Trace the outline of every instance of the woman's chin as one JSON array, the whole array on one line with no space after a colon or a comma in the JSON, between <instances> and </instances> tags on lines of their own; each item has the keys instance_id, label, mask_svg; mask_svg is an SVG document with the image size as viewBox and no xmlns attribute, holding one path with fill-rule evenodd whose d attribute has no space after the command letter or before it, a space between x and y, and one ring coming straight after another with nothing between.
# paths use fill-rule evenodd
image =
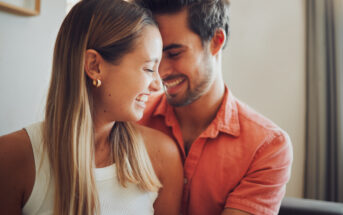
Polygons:
<instances>
[{"instance_id":1,"label":"woman's chin","mask_svg":"<svg viewBox=\"0 0 343 215\"><path fill-rule=\"evenodd\" d=\"M137 121L141 120L143 116L143 112L142 112L138 114L137 115L135 121Z\"/></svg>"},{"instance_id":2,"label":"woman's chin","mask_svg":"<svg viewBox=\"0 0 343 215\"><path fill-rule=\"evenodd\" d=\"M128 120L125 121L129 121L136 122L142 119L144 111L140 110L136 110L132 113L131 118L130 116Z\"/></svg>"}]
</instances>

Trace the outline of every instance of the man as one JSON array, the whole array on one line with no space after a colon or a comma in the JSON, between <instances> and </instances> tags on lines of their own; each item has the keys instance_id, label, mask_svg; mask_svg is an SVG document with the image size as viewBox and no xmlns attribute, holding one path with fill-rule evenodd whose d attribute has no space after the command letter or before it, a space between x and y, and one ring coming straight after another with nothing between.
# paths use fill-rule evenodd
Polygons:
<instances>
[{"instance_id":1,"label":"man","mask_svg":"<svg viewBox=\"0 0 343 215\"><path fill-rule=\"evenodd\" d=\"M139 4L151 10L159 26L163 41L163 58L159 68L159 73L163 83L165 94L156 95L149 99L145 113L141 123L159 130L174 138L178 145L184 162L185 183L184 190L184 213L194 215L277 214L280 204L285 192L285 184L289 181L292 158L292 147L288 135L269 120L258 114L235 98L225 85L222 76L221 62L222 50L227 42L228 32L228 11L229 3L224 0L136 0Z\"/></svg>"}]
</instances>

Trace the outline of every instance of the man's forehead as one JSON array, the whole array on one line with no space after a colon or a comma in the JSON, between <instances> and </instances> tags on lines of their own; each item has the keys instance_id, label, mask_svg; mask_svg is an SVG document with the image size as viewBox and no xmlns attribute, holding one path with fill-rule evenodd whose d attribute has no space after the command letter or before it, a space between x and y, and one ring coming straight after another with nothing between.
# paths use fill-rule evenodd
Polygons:
<instances>
[{"instance_id":1,"label":"man's forehead","mask_svg":"<svg viewBox=\"0 0 343 215\"><path fill-rule=\"evenodd\" d=\"M176 14L166 14L156 15L155 18L158 24L159 30L160 30L163 41L163 46L165 47L174 44L178 45L182 45L182 42L187 33L190 33L191 31L188 26L188 22L185 15L182 13L178 13Z\"/></svg>"}]
</instances>

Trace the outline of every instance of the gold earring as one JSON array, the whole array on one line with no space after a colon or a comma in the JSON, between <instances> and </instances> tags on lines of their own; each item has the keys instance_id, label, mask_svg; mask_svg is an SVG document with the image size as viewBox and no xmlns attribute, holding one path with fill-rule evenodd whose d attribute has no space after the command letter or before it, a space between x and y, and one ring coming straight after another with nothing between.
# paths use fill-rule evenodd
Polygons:
<instances>
[{"instance_id":1,"label":"gold earring","mask_svg":"<svg viewBox=\"0 0 343 215\"><path fill-rule=\"evenodd\" d=\"M94 79L93 82L93 86L97 87L97 88L101 86L101 81L98 79Z\"/></svg>"}]
</instances>

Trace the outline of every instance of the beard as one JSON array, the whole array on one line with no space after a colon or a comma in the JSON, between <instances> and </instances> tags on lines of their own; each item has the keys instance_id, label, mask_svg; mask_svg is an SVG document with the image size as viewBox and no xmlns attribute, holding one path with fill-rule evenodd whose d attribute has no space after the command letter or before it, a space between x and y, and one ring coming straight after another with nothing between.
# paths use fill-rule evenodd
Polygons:
<instances>
[{"instance_id":1,"label":"beard","mask_svg":"<svg viewBox=\"0 0 343 215\"><path fill-rule=\"evenodd\" d=\"M181 95L170 95L165 91L168 103L173 106L176 107L180 107L188 105L194 102L207 92L208 92L214 81L215 75L213 74L214 72L212 65L210 61L210 54L208 50L206 50L204 54L203 59L201 65L198 66L199 70L198 75L190 78L184 75L180 75L186 79L184 81L188 82L188 85L186 91Z\"/></svg>"},{"instance_id":2,"label":"beard","mask_svg":"<svg viewBox=\"0 0 343 215\"><path fill-rule=\"evenodd\" d=\"M186 106L194 102L199 99L202 95L206 93L208 88L209 88L211 80L207 75L199 84L198 82L194 88L190 88L190 81L187 77L186 80L188 83L188 87L186 91L183 95L169 95L166 93L167 100L170 105L175 107L179 107Z\"/></svg>"}]
</instances>

